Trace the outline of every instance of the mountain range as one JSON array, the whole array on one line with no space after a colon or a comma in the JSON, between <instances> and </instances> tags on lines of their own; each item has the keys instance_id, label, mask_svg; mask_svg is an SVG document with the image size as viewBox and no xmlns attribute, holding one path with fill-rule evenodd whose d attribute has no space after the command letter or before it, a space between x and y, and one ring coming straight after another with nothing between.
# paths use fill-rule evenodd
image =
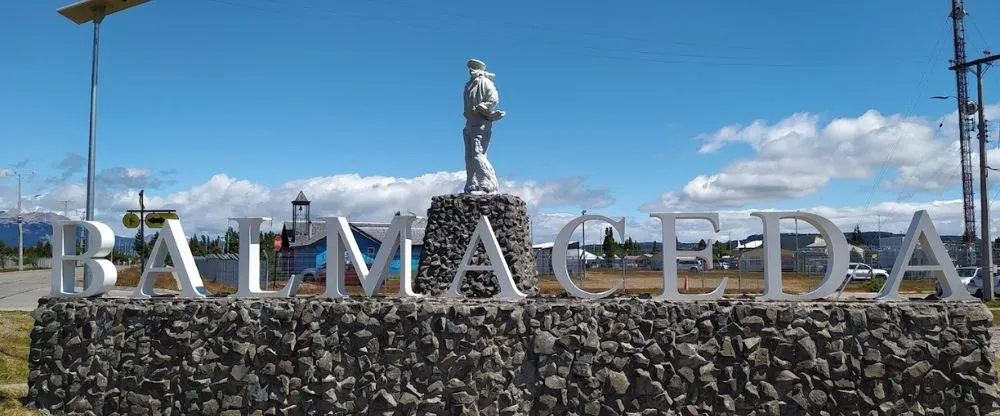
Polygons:
<instances>
[{"instance_id":1,"label":"mountain range","mask_svg":"<svg viewBox=\"0 0 1000 416\"><path fill-rule=\"evenodd\" d=\"M22 217L23 221L22 227L23 231L24 247L32 247L39 243L45 243L51 239L53 230L51 224L56 221L64 221L70 219L62 215L49 212L25 212ZM17 211L0 211L0 242L9 247L16 247L18 239ZM132 251L134 239L129 237L116 236L115 250L128 252Z\"/></svg>"}]
</instances>

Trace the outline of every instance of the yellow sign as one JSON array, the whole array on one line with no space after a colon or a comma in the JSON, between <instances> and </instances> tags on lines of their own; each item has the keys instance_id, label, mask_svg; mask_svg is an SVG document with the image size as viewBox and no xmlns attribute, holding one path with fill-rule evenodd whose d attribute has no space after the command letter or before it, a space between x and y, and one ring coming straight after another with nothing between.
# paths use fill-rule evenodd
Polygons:
<instances>
[{"instance_id":1,"label":"yellow sign","mask_svg":"<svg viewBox=\"0 0 1000 416\"><path fill-rule=\"evenodd\" d=\"M127 228L136 228L140 225L140 221L139 216L133 213L128 213L122 218L123 225Z\"/></svg>"},{"instance_id":2,"label":"yellow sign","mask_svg":"<svg viewBox=\"0 0 1000 416\"><path fill-rule=\"evenodd\" d=\"M166 219L178 219L178 216L174 213L152 213L145 216L145 223L147 227L152 228L162 228L165 223Z\"/></svg>"}]
</instances>

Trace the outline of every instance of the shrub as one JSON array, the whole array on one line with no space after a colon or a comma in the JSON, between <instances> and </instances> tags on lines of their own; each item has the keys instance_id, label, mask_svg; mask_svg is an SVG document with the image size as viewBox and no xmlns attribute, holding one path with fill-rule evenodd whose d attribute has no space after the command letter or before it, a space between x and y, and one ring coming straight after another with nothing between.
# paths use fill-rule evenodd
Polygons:
<instances>
[{"instance_id":1,"label":"shrub","mask_svg":"<svg viewBox=\"0 0 1000 416\"><path fill-rule=\"evenodd\" d=\"M877 276L866 282L866 286L869 291L874 292L878 292L885 285L886 279L881 276Z\"/></svg>"}]
</instances>

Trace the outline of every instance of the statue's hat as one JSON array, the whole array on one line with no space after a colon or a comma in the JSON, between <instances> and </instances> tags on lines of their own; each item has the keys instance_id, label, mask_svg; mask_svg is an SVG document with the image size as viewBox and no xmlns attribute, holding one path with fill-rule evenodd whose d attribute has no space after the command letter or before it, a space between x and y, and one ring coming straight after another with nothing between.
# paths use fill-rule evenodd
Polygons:
<instances>
[{"instance_id":1,"label":"statue's hat","mask_svg":"<svg viewBox=\"0 0 1000 416\"><path fill-rule=\"evenodd\" d=\"M483 70L486 68L486 64L483 62L477 59L472 59L468 60L467 65L470 69Z\"/></svg>"}]
</instances>

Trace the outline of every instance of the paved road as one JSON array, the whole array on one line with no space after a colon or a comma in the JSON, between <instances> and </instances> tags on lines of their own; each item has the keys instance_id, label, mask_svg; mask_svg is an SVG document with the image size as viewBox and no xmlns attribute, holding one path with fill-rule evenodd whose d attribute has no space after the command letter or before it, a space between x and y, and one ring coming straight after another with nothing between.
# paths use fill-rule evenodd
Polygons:
<instances>
[{"instance_id":1,"label":"paved road","mask_svg":"<svg viewBox=\"0 0 1000 416\"><path fill-rule=\"evenodd\" d=\"M18 271L0 273L0 310L33 310L37 305L38 299L47 295L51 289L51 269L42 269L44 270ZM82 278L82 268L79 268L77 276Z\"/></svg>"},{"instance_id":2,"label":"paved road","mask_svg":"<svg viewBox=\"0 0 1000 416\"><path fill-rule=\"evenodd\" d=\"M4 272L0 273L0 310L12 310L31 311L37 307L39 299L49 295L51 288L51 269L46 269L39 270ZM78 266L76 273L78 290L82 286L83 268ZM110 296L122 295L126 292L112 290Z\"/></svg>"}]
</instances>

